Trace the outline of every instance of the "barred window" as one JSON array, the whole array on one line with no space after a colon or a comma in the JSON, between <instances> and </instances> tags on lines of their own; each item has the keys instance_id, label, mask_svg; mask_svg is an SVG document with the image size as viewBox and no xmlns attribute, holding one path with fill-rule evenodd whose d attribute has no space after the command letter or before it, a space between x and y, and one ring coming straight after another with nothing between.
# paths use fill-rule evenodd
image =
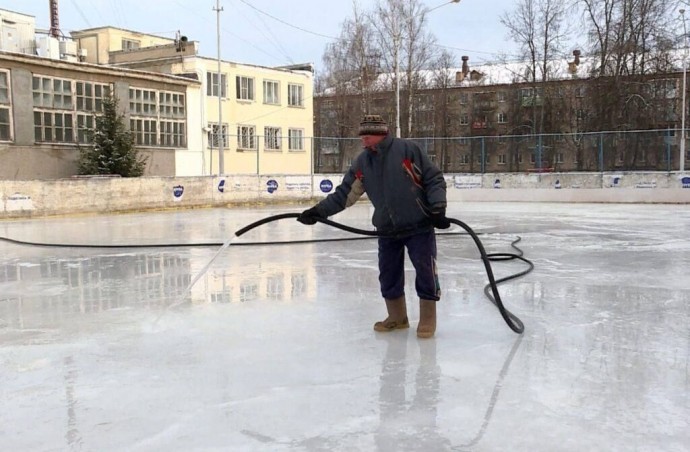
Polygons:
<instances>
[{"instance_id":1,"label":"barred window","mask_svg":"<svg viewBox=\"0 0 690 452\"><path fill-rule=\"evenodd\" d=\"M41 111L34 111L35 142L51 142L62 143L74 141L73 126L73 118L72 113Z\"/></svg>"},{"instance_id":2,"label":"barred window","mask_svg":"<svg viewBox=\"0 0 690 452\"><path fill-rule=\"evenodd\" d=\"M297 106L301 107L304 106L304 102L303 85L293 84L288 84L288 106Z\"/></svg>"},{"instance_id":3,"label":"barred window","mask_svg":"<svg viewBox=\"0 0 690 452\"><path fill-rule=\"evenodd\" d=\"M220 142L218 133L219 129L217 122L216 124L209 124L208 127L210 129L208 132L208 147L218 148ZM228 124L224 123L220 129L222 134L223 140L223 147L227 149L229 147Z\"/></svg>"},{"instance_id":4,"label":"barred window","mask_svg":"<svg viewBox=\"0 0 690 452\"><path fill-rule=\"evenodd\" d=\"M264 127L264 148L267 150L281 150L281 129L277 127Z\"/></svg>"},{"instance_id":5,"label":"barred window","mask_svg":"<svg viewBox=\"0 0 690 452\"><path fill-rule=\"evenodd\" d=\"M0 106L0 141L10 141L11 137L10 114L10 108L7 108Z\"/></svg>"},{"instance_id":6,"label":"barred window","mask_svg":"<svg viewBox=\"0 0 690 452\"><path fill-rule=\"evenodd\" d=\"M302 129L289 129L288 134L289 132L289 150L304 150L304 138L303 140L304 132Z\"/></svg>"},{"instance_id":7,"label":"barred window","mask_svg":"<svg viewBox=\"0 0 690 452\"><path fill-rule=\"evenodd\" d=\"M237 125L237 143L238 149L245 150L256 150L256 133L255 126L241 125Z\"/></svg>"}]
</instances>

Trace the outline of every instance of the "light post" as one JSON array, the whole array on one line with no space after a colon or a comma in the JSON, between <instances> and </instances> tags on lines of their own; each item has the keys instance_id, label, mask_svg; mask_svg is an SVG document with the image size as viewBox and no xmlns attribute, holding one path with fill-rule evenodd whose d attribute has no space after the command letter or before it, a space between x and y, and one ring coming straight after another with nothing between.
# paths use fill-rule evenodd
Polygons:
<instances>
[{"instance_id":1,"label":"light post","mask_svg":"<svg viewBox=\"0 0 690 452\"><path fill-rule=\"evenodd\" d=\"M220 27L220 13L224 10L220 5L220 0L216 0L216 7L212 9L217 12L217 62L218 72L217 76L218 86L218 137L219 135L218 145L219 159L218 157L219 171L219 176L224 176L224 138L222 118L222 88L223 88L221 72L221 50Z\"/></svg>"},{"instance_id":2,"label":"light post","mask_svg":"<svg viewBox=\"0 0 690 452\"><path fill-rule=\"evenodd\" d=\"M682 100L681 123L681 132L679 170L681 173L684 172L686 132L685 129L686 107L686 94L687 72L687 34L685 16L684 17L685 9L681 9L679 10L683 24L683 69Z\"/></svg>"}]
</instances>

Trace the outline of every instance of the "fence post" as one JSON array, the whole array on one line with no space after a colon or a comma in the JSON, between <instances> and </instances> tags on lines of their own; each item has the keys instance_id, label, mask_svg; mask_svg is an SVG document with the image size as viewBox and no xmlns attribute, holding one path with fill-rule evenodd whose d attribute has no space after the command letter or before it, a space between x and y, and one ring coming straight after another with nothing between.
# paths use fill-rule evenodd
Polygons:
<instances>
[{"instance_id":1,"label":"fence post","mask_svg":"<svg viewBox=\"0 0 690 452\"><path fill-rule=\"evenodd\" d=\"M485 147L485 137L481 137L481 164L480 169L481 167L481 173L484 174L485 172L485 164L486 160Z\"/></svg>"},{"instance_id":2,"label":"fence post","mask_svg":"<svg viewBox=\"0 0 690 452\"><path fill-rule=\"evenodd\" d=\"M538 172L541 172L542 165L542 135L541 132L538 136L537 143L537 169L541 171Z\"/></svg>"},{"instance_id":3,"label":"fence post","mask_svg":"<svg viewBox=\"0 0 690 452\"><path fill-rule=\"evenodd\" d=\"M599 154L598 158L599 162L600 172L604 173L604 166L603 137L603 133L599 133Z\"/></svg>"},{"instance_id":4,"label":"fence post","mask_svg":"<svg viewBox=\"0 0 690 452\"><path fill-rule=\"evenodd\" d=\"M667 137L665 141L666 143L666 148L667 172L671 172L671 138L670 133L671 129L668 129L666 133L667 133Z\"/></svg>"}]
</instances>

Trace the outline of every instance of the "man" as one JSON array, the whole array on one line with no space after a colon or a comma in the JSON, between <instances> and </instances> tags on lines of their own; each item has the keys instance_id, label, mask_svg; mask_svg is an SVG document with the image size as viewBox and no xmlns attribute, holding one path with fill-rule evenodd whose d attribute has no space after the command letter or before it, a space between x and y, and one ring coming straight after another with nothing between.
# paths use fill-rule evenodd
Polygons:
<instances>
[{"instance_id":1,"label":"man","mask_svg":"<svg viewBox=\"0 0 690 452\"><path fill-rule=\"evenodd\" d=\"M318 218L327 218L353 205L365 192L374 207L372 223L382 235L378 240L379 279L381 291L386 303L388 318L374 324L375 331L386 332L409 327L404 290L404 253L405 247L416 272L415 287L420 300L420 319L416 335L421 338L431 338L436 331L436 303L440 298L440 288L437 275L436 258L437 253L434 227L445 229L451 225L445 215L446 205L446 184L442 173L416 144L410 141L392 137L389 133L387 124L379 115L365 115L360 123L359 132L364 149L358 156L335 191L313 207L302 212L297 220L304 224L315 224Z\"/></svg>"}]
</instances>

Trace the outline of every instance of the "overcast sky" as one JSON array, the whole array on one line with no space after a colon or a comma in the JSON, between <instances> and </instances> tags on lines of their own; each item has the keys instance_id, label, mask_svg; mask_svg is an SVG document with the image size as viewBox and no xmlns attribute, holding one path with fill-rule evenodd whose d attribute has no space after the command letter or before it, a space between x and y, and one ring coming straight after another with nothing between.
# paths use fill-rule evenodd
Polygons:
<instances>
[{"instance_id":1,"label":"overcast sky","mask_svg":"<svg viewBox=\"0 0 690 452\"><path fill-rule=\"evenodd\" d=\"M328 37L338 36L341 23L352 14L352 0L221 0L221 56L225 60L269 66L275 66L308 62L315 63L318 71L321 66L324 48L331 41ZM72 30L109 25L173 38L177 29L191 40L200 41L200 55L216 58L217 43L215 0L59 0L61 30L67 35ZM516 48L508 42L505 29L499 20L501 14L514 6L514 0L462 0L457 4L451 4L449 0L421 0L429 9L439 7L429 14L430 29L437 37L438 43L454 53L459 62L461 54L470 56L470 64L497 60L502 53L515 59ZM35 15L37 28L49 29L49 0L0 0L0 8ZM360 8L369 10L376 0L359 0Z\"/></svg>"}]
</instances>

